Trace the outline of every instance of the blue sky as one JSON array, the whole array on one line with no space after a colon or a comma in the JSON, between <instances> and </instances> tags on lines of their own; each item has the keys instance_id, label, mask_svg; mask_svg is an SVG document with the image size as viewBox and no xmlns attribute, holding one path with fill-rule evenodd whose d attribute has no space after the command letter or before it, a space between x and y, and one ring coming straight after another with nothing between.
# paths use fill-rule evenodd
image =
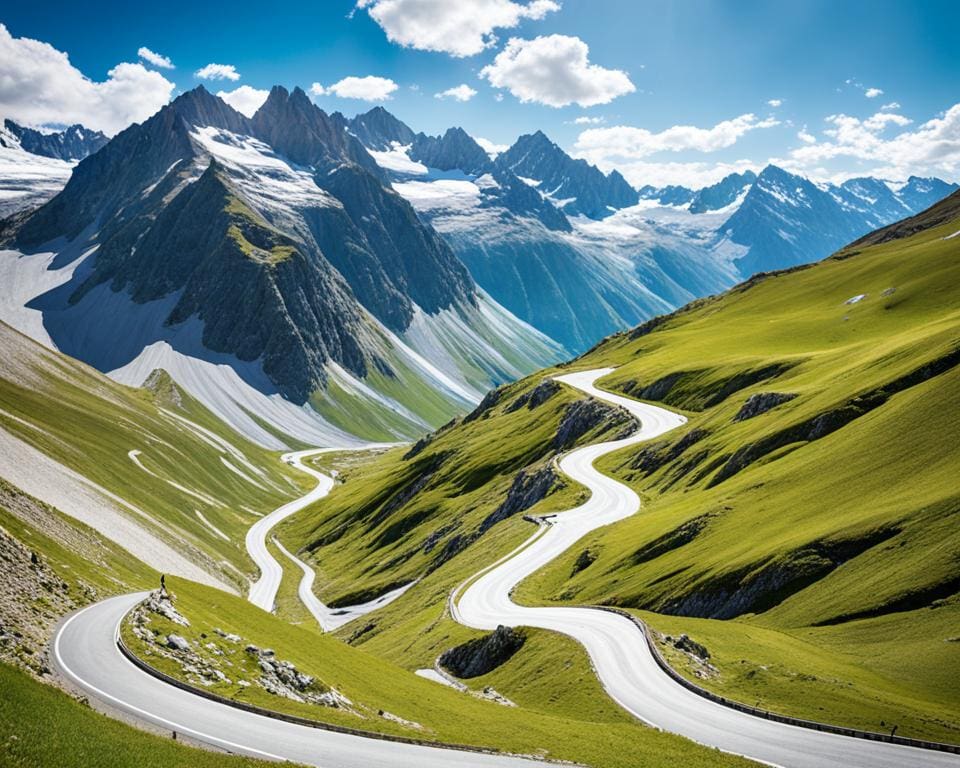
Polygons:
<instances>
[{"instance_id":1,"label":"blue sky","mask_svg":"<svg viewBox=\"0 0 960 768\"><path fill-rule=\"evenodd\" d=\"M0 114L33 123L83 121L112 132L133 119L142 119L167 99L202 82L212 91L320 84L314 99L322 108L353 114L380 102L415 129L435 134L454 124L496 144L510 144L519 134L542 129L563 147L606 168L620 167L634 183L708 183L729 170L761 166L771 159L816 178L837 178L865 172L900 178L910 173L960 179L960 88L960 2L756 2L752 0L645 3L638 0L360 0L329 0L319 3L166 3L161 5L106 3L11 3L0 14L8 37L0 45ZM232 66L239 79L202 80L195 75L210 63ZM22 48L25 37L67 54L75 75L45 52ZM164 68L137 56L141 46L169 59L175 68ZM465 84L466 102L434 95ZM83 99L84 82L71 89L72 77L86 78L96 87ZM482 22L495 17L503 23L491 31ZM347 81L370 76L390 81Z\"/></svg>"}]
</instances>

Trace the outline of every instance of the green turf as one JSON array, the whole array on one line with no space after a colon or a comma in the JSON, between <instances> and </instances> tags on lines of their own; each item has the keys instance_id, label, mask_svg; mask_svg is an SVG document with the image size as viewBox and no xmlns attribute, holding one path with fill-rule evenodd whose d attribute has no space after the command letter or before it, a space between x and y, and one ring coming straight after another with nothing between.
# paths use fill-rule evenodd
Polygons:
<instances>
[{"instance_id":1,"label":"green turf","mask_svg":"<svg viewBox=\"0 0 960 768\"><path fill-rule=\"evenodd\" d=\"M176 743L171 739L145 733L99 713L52 687L38 682L6 664L0 664L0 764L12 768L134 768L242 768L264 767L275 763L245 759L193 748Z\"/></svg>"}]
</instances>

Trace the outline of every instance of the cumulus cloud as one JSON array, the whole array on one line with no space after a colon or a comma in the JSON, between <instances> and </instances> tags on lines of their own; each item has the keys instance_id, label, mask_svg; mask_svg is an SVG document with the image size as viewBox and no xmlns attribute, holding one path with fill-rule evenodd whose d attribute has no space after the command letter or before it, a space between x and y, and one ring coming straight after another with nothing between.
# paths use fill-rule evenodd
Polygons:
<instances>
[{"instance_id":1,"label":"cumulus cloud","mask_svg":"<svg viewBox=\"0 0 960 768\"><path fill-rule=\"evenodd\" d=\"M373 76L358 77L354 76L349 76L329 86L324 86L319 83L313 83L309 91L314 95L332 95L342 98L348 98L369 101L382 101L390 99L392 93L398 89L398 85L392 79Z\"/></svg>"},{"instance_id":2,"label":"cumulus cloud","mask_svg":"<svg viewBox=\"0 0 960 768\"><path fill-rule=\"evenodd\" d=\"M196 78L208 80L226 80L235 81L239 80L241 76L236 70L235 65L228 65L211 63L194 72Z\"/></svg>"},{"instance_id":3,"label":"cumulus cloud","mask_svg":"<svg viewBox=\"0 0 960 768\"><path fill-rule=\"evenodd\" d=\"M554 107L562 107L574 103L584 107L608 103L619 96L636 91L626 72L620 70L603 68L590 62L588 45L577 37L562 35L538 36L531 40L512 38L491 64L481 69L480 76L498 88L505 88L522 102L535 102Z\"/></svg>"},{"instance_id":4,"label":"cumulus cloud","mask_svg":"<svg viewBox=\"0 0 960 768\"><path fill-rule=\"evenodd\" d=\"M269 95L269 91L256 89L246 85L242 85L231 91L218 91L216 95L235 109L248 117L252 117L259 108L266 100Z\"/></svg>"},{"instance_id":5,"label":"cumulus cloud","mask_svg":"<svg viewBox=\"0 0 960 768\"><path fill-rule=\"evenodd\" d=\"M616 165L600 164L601 169L608 172L616 167L634 187L640 187L648 184L655 187L678 185L696 189L716 183L732 173L742 173L749 170L759 173L763 166L750 160L743 159L730 162L654 162L638 161Z\"/></svg>"},{"instance_id":6,"label":"cumulus cloud","mask_svg":"<svg viewBox=\"0 0 960 768\"><path fill-rule=\"evenodd\" d=\"M44 42L28 38L14 38L4 25L0 23L0 114L28 125L81 123L86 126L112 135L132 123L144 120L169 101L175 85L158 72L149 70L139 63L119 63L107 72L107 79L101 82L91 80L71 64L67 54Z\"/></svg>"},{"instance_id":7,"label":"cumulus cloud","mask_svg":"<svg viewBox=\"0 0 960 768\"><path fill-rule=\"evenodd\" d=\"M447 0L358 0L355 8L366 9L370 17L383 28L389 40L402 46L429 51L444 52L457 57L473 56L496 44L495 28L514 28L524 19L540 20L548 13L559 10L560 4L554 0L532 0L528 2L516 2L512 0L472 0L466 3Z\"/></svg>"},{"instance_id":8,"label":"cumulus cloud","mask_svg":"<svg viewBox=\"0 0 960 768\"><path fill-rule=\"evenodd\" d=\"M574 146L574 154L598 165L610 164L618 160L634 161L661 152L693 151L707 153L727 148L734 145L742 136L751 131L775 126L780 124L774 118L760 119L749 113L719 123L709 128L681 125L673 126L657 133L641 128L626 126L587 129L580 134Z\"/></svg>"},{"instance_id":9,"label":"cumulus cloud","mask_svg":"<svg viewBox=\"0 0 960 768\"><path fill-rule=\"evenodd\" d=\"M484 137L474 136L473 138L480 147L489 155L494 158L499 154L505 151L510 147L506 144L498 144Z\"/></svg>"},{"instance_id":10,"label":"cumulus cloud","mask_svg":"<svg viewBox=\"0 0 960 768\"><path fill-rule=\"evenodd\" d=\"M884 92L881 88L871 87L864 90L864 95L868 98L872 99L881 96Z\"/></svg>"},{"instance_id":11,"label":"cumulus cloud","mask_svg":"<svg viewBox=\"0 0 960 768\"><path fill-rule=\"evenodd\" d=\"M942 114L911 129L912 121L903 115L882 111L864 119L843 114L831 115L825 119L829 127L823 131L826 140L795 149L785 162L797 171L813 171L831 163L855 161L858 172L900 180L910 175L938 175L953 179L960 177L960 104L956 104Z\"/></svg>"},{"instance_id":12,"label":"cumulus cloud","mask_svg":"<svg viewBox=\"0 0 960 768\"><path fill-rule=\"evenodd\" d=\"M146 47L140 47L138 50L138 57L144 60L155 67L166 69L174 69L175 67L170 58L157 53Z\"/></svg>"},{"instance_id":13,"label":"cumulus cloud","mask_svg":"<svg viewBox=\"0 0 960 768\"><path fill-rule=\"evenodd\" d=\"M817 141L816 137L807 131L806 127L798 132L797 136L800 140L806 144L812 144Z\"/></svg>"},{"instance_id":14,"label":"cumulus cloud","mask_svg":"<svg viewBox=\"0 0 960 768\"><path fill-rule=\"evenodd\" d=\"M775 108L782 106L784 100L780 99L770 99L767 103L770 107Z\"/></svg>"},{"instance_id":15,"label":"cumulus cloud","mask_svg":"<svg viewBox=\"0 0 960 768\"><path fill-rule=\"evenodd\" d=\"M605 122L605 118L601 116L594 117L588 116L581 116L576 118L572 122L576 125L597 125Z\"/></svg>"},{"instance_id":16,"label":"cumulus cloud","mask_svg":"<svg viewBox=\"0 0 960 768\"><path fill-rule=\"evenodd\" d=\"M451 98L461 102L466 102L473 98L478 92L466 84L461 84L441 92L434 94L435 98L442 99Z\"/></svg>"},{"instance_id":17,"label":"cumulus cloud","mask_svg":"<svg viewBox=\"0 0 960 768\"><path fill-rule=\"evenodd\" d=\"M899 102L894 101L889 103L885 104L880 109L884 111L899 110L901 106Z\"/></svg>"}]
</instances>

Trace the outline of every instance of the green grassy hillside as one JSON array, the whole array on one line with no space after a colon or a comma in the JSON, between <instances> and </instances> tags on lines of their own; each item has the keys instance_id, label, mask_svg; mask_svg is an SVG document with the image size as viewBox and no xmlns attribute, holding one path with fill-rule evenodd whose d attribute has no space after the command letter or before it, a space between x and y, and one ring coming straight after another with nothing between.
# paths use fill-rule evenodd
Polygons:
<instances>
[{"instance_id":1,"label":"green grassy hillside","mask_svg":"<svg viewBox=\"0 0 960 768\"><path fill-rule=\"evenodd\" d=\"M641 514L595 533L520 587L517 598L530 602L603 603L634 609L665 634L687 633L711 651L709 666L670 649L679 668L728 696L796 715L908 735L960 741L960 598L960 547L957 434L960 422L960 240L945 238L959 229L957 195L914 220L816 265L755 278L739 287L607 340L565 368L618 367L602 384L615 391L664 404L689 416L684 430L605 458L600 467L635 488L645 501ZM549 443L575 393L564 389L533 409L510 405L555 371L544 371L494 394L482 417L455 422L437 433L421 453L404 459L400 450L344 473L345 483L326 501L292 521L282 532L287 548L307 551L319 569L318 593L330 602L365 595L428 573L422 584L376 616L366 634L348 626L341 634L409 668L424 664L471 633L450 623L442 608L450 587L530 533L514 516L477 538L479 520L506 500L515 471L550 459ZM579 491L568 487L543 500L534 511L568 507ZM459 535L472 545L440 563L434 552Z\"/></svg>"},{"instance_id":2,"label":"green grassy hillside","mask_svg":"<svg viewBox=\"0 0 960 768\"><path fill-rule=\"evenodd\" d=\"M180 389L160 370L149 379L149 388L135 389L119 385L82 363L42 347L1 323L0 341L6 353L0 364L0 427L60 463L146 513L146 518L125 510L159 537L206 558L207 568L218 572L222 579L240 584L240 575L253 570L242 543L246 529L262 515L301 492L310 479L281 463L278 453L264 450L228 428L204 407Z\"/></svg>"},{"instance_id":3,"label":"green grassy hillside","mask_svg":"<svg viewBox=\"0 0 960 768\"><path fill-rule=\"evenodd\" d=\"M190 641L203 659L200 668L210 663L227 674L228 682L207 680L203 687L222 696L337 725L378 733L478 746L608 768L635 766L639 758L648 766L746 766L752 763L637 724L605 697L578 646L545 633L537 633L528 643L527 653L477 682L475 690L491 685L518 706L505 706L422 678L385 659L306 626L295 626L228 594L178 579L167 579L174 606L191 624L185 628L151 612L146 628L162 637L173 631ZM315 677L314 690L335 690L348 700L339 707L296 701L269 693L256 684L244 686L239 681L255 681L261 673L257 660L244 649L250 643L273 651L273 658L293 663L298 671ZM163 671L201 685L195 674L185 673L180 662L161 656L156 645L138 638L129 622L122 628L125 640L133 650ZM542 670L557 666L560 679L542 680ZM223 638L234 633L240 640Z\"/></svg>"},{"instance_id":4,"label":"green grassy hillside","mask_svg":"<svg viewBox=\"0 0 960 768\"><path fill-rule=\"evenodd\" d=\"M943 239L957 230L957 214L934 227L874 244L856 245L815 266L756 279L720 297L700 302L660 323L609 340L577 362L577 367L620 366L603 384L618 391L662 402L688 414L686 430L655 444L604 458L601 467L635 488L646 499L643 513L584 542L598 557L588 569L573 574L574 551L532 579L522 590L523 599L608 603L673 615L668 619L649 616L652 625L673 633L686 632L714 650L715 673L701 670L706 685L782 711L882 730L896 724L903 733L960 741L960 646L954 628L960 624L960 529L957 525L960 409L960 242ZM763 392L795 396L764 413L737 421L748 398Z\"/></svg>"},{"instance_id":5,"label":"green grassy hillside","mask_svg":"<svg viewBox=\"0 0 960 768\"><path fill-rule=\"evenodd\" d=\"M150 766L169 768L264 768L275 763L234 757L185 746L169 739L139 731L95 711L54 688L36 682L25 674L0 663L0 742L0 765L22 768L43 768L54 765L64 768L126 768Z\"/></svg>"}]
</instances>

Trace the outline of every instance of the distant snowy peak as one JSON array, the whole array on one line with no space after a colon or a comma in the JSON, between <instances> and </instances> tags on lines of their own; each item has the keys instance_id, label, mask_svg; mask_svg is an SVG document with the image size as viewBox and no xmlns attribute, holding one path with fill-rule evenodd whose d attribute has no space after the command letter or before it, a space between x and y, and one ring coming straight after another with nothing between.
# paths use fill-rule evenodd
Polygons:
<instances>
[{"instance_id":1,"label":"distant snowy peak","mask_svg":"<svg viewBox=\"0 0 960 768\"><path fill-rule=\"evenodd\" d=\"M695 190L683 186L673 185L659 188L647 185L639 189L640 199L655 201L663 205L687 207L691 213L715 212L729 207L742 198L758 177L751 170L740 174L736 173L728 175L715 184Z\"/></svg>"},{"instance_id":2,"label":"distant snowy peak","mask_svg":"<svg viewBox=\"0 0 960 768\"><path fill-rule=\"evenodd\" d=\"M460 127L448 128L442 137L433 137L420 133L413 140L410 155L412 159L429 167L445 171L459 170L472 175L481 175L489 171L492 166L489 156L471 136Z\"/></svg>"},{"instance_id":3,"label":"distant snowy peak","mask_svg":"<svg viewBox=\"0 0 960 768\"><path fill-rule=\"evenodd\" d=\"M5 119L3 128L0 132L0 146L8 148L20 148L29 153L70 162L76 162L97 151L107 143L108 139L102 132L90 130L79 124L71 126L63 131L46 133L22 126L10 119Z\"/></svg>"},{"instance_id":4,"label":"distant snowy peak","mask_svg":"<svg viewBox=\"0 0 960 768\"><path fill-rule=\"evenodd\" d=\"M716 184L703 188L696 192L691 201L689 211L694 214L720 210L730 206L743 197L756 180L758 176L750 170L740 174L730 174Z\"/></svg>"},{"instance_id":5,"label":"distant snowy peak","mask_svg":"<svg viewBox=\"0 0 960 768\"><path fill-rule=\"evenodd\" d=\"M612 214L615 210L635 205L640 198L637 193L616 170L607 175L582 159L573 159L541 132L523 135L509 149L497 156L496 164L521 178L533 180L540 191L566 213L572 215L583 215L593 219L602 219Z\"/></svg>"},{"instance_id":6,"label":"distant snowy peak","mask_svg":"<svg viewBox=\"0 0 960 768\"><path fill-rule=\"evenodd\" d=\"M369 149L380 151L389 150L395 143L406 147L413 143L415 134L409 127L381 106L377 106L367 112L356 116L348 121L349 130Z\"/></svg>"},{"instance_id":7,"label":"distant snowy peak","mask_svg":"<svg viewBox=\"0 0 960 768\"><path fill-rule=\"evenodd\" d=\"M750 187L741 204L722 228L726 237L747 249L737 264L744 277L756 272L777 269L820 259L874 229L922 211L957 188L940 180L912 178L902 185L895 185L873 178L852 179L840 185L814 182L773 165L765 167Z\"/></svg>"}]
</instances>

